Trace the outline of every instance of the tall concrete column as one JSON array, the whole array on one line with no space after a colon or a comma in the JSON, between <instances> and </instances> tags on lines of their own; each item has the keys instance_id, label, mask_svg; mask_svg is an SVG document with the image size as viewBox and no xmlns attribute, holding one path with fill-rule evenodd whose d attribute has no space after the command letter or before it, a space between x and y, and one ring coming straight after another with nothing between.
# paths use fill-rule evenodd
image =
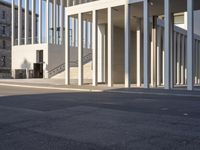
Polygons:
<instances>
[{"instance_id":1,"label":"tall concrete column","mask_svg":"<svg viewBox=\"0 0 200 150\"><path fill-rule=\"evenodd\" d=\"M149 30L149 4L148 0L144 0L143 5L145 6L143 6L144 8L143 9L144 13L143 11L144 18L143 16L144 21L143 19L144 25L144 32L143 30L144 34L144 88L149 88L149 54L150 46L149 39L150 41L149 37L149 33L150 35Z\"/></svg>"},{"instance_id":2,"label":"tall concrete column","mask_svg":"<svg viewBox=\"0 0 200 150\"><path fill-rule=\"evenodd\" d=\"M174 68L173 66L174 72L174 83L176 86L177 80L177 34L178 33L174 32Z\"/></svg>"},{"instance_id":3,"label":"tall concrete column","mask_svg":"<svg viewBox=\"0 0 200 150\"><path fill-rule=\"evenodd\" d=\"M49 0L46 0L46 42L48 45L49 41Z\"/></svg>"},{"instance_id":4,"label":"tall concrete column","mask_svg":"<svg viewBox=\"0 0 200 150\"><path fill-rule=\"evenodd\" d=\"M83 26L82 15L80 12L78 15L78 85L81 85L79 86L83 85L83 59L82 61L83 57L83 39L82 41L83 35L82 36L83 32Z\"/></svg>"},{"instance_id":5,"label":"tall concrete column","mask_svg":"<svg viewBox=\"0 0 200 150\"><path fill-rule=\"evenodd\" d=\"M92 51L93 59L92 58L93 62L93 86L96 86L97 84L97 14L96 10L93 10L92 15L92 40L93 38L92 47L93 47Z\"/></svg>"},{"instance_id":6,"label":"tall concrete column","mask_svg":"<svg viewBox=\"0 0 200 150\"><path fill-rule=\"evenodd\" d=\"M69 17L67 14L65 17L65 83L66 85L70 85L70 43L69 39L70 41L69 34L69 28L70 24L69 26L70 20L69 22Z\"/></svg>"},{"instance_id":7,"label":"tall concrete column","mask_svg":"<svg viewBox=\"0 0 200 150\"><path fill-rule=\"evenodd\" d=\"M11 38L12 46L16 45L15 44L15 0L12 0L12 19L11 17L12 21L12 34L11 32L12 36L12 40Z\"/></svg>"},{"instance_id":8,"label":"tall concrete column","mask_svg":"<svg viewBox=\"0 0 200 150\"><path fill-rule=\"evenodd\" d=\"M131 84L130 65L130 41L131 25L131 12L130 7L128 3L126 3L124 7L124 15L125 13L124 20L125 21L124 24L125 29L124 38L125 36L124 40L125 52L124 56L126 57L124 57L125 63L124 61L125 65L125 86L126 88L130 88Z\"/></svg>"},{"instance_id":9,"label":"tall concrete column","mask_svg":"<svg viewBox=\"0 0 200 150\"><path fill-rule=\"evenodd\" d=\"M139 18L137 19L137 23L136 38L137 43L136 41L137 46L136 44L137 50L136 54L137 52L137 59L136 57L137 61L137 66L136 64L137 68L137 87L140 87L141 85L141 19Z\"/></svg>"},{"instance_id":10,"label":"tall concrete column","mask_svg":"<svg viewBox=\"0 0 200 150\"><path fill-rule=\"evenodd\" d=\"M60 44L63 45L64 43L64 38L63 34L64 34L63 30L64 22L64 13L65 15L64 8L64 4L63 0L60 0Z\"/></svg>"},{"instance_id":11,"label":"tall concrete column","mask_svg":"<svg viewBox=\"0 0 200 150\"><path fill-rule=\"evenodd\" d=\"M35 7L35 0L32 0L32 44L35 44L35 39L36 39L35 35L36 29L36 20Z\"/></svg>"},{"instance_id":12,"label":"tall concrete column","mask_svg":"<svg viewBox=\"0 0 200 150\"><path fill-rule=\"evenodd\" d=\"M114 56L113 51L113 18L112 14L113 15L112 9L110 6L108 9L108 33L107 31L108 37L108 86L111 87L113 86L113 54Z\"/></svg>"},{"instance_id":13,"label":"tall concrete column","mask_svg":"<svg viewBox=\"0 0 200 150\"><path fill-rule=\"evenodd\" d=\"M53 28L52 35L52 44L55 44L56 42L56 20L57 18L56 13L57 9L56 8L57 0L53 0L52 13L52 30Z\"/></svg>"},{"instance_id":14,"label":"tall concrete column","mask_svg":"<svg viewBox=\"0 0 200 150\"><path fill-rule=\"evenodd\" d=\"M200 41L198 41L198 69L199 67L198 72L198 83L200 86Z\"/></svg>"},{"instance_id":15,"label":"tall concrete column","mask_svg":"<svg viewBox=\"0 0 200 150\"><path fill-rule=\"evenodd\" d=\"M180 85L180 77L181 69L180 71L181 65L180 66L181 59L181 35L179 34L177 34L177 84Z\"/></svg>"},{"instance_id":16,"label":"tall concrete column","mask_svg":"<svg viewBox=\"0 0 200 150\"><path fill-rule=\"evenodd\" d=\"M25 22L24 29L25 27L24 41L25 44L28 44L29 32L29 0L26 0L25 3L25 16L24 20L25 18Z\"/></svg>"},{"instance_id":17,"label":"tall concrete column","mask_svg":"<svg viewBox=\"0 0 200 150\"><path fill-rule=\"evenodd\" d=\"M18 0L18 45L21 45L21 38L22 32L21 34L22 30L22 0Z\"/></svg>"},{"instance_id":18,"label":"tall concrete column","mask_svg":"<svg viewBox=\"0 0 200 150\"><path fill-rule=\"evenodd\" d=\"M170 74L171 68L171 63L170 59L171 53L171 40L170 40L172 32L171 34L171 11L170 0L165 0L164 3L165 22L164 30L165 30L164 36L165 36L164 40L165 48L164 47L165 51L165 56L164 73L164 88L166 89L170 89L171 83L171 78L170 80L171 72Z\"/></svg>"},{"instance_id":19,"label":"tall concrete column","mask_svg":"<svg viewBox=\"0 0 200 150\"><path fill-rule=\"evenodd\" d=\"M158 18L157 16L153 16L153 21L152 36L152 42L153 46L152 44L153 52L152 50L153 54L153 87L157 87L157 18Z\"/></svg>"},{"instance_id":20,"label":"tall concrete column","mask_svg":"<svg viewBox=\"0 0 200 150\"><path fill-rule=\"evenodd\" d=\"M184 85L185 83L185 37L183 34L181 40L181 46L182 44L181 48L182 46L181 51L181 84Z\"/></svg>"},{"instance_id":21,"label":"tall concrete column","mask_svg":"<svg viewBox=\"0 0 200 150\"><path fill-rule=\"evenodd\" d=\"M39 0L39 28L38 32L39 30L38 35L38 41L41 45L42 41L42 0Z\"/></svg>"},{"instance_id":22,"label":"tall concrete column","mask_svg":"<svg viewBox=\"0 0 200 150\"><path fill-rule=\"evenodd\" d=\"M162 33L161 28L163 27L158 27L158 31L157 44L157 85L160 86L161 84L161 77L162 79L161 75L161 71L162 65L161 67L162 61L161 63L162 58L161 60L162 56L161 58L162 54L161 42L162 38L161 40Z\"/></svg>"},{"instance_id":23,"label":"tall concrete column","mask_svg":"<svg viewBox=\"0 0 200 150\"><path fill-rule=\"evenodd\" d=\"M194 21L193 16L193 0L187 0L187 7L188 21L187 28L188 26L187 37L187 85L188 83L187 88L189 90L193 90L194 84L194 75L193 58L193 46L194 48L193 43L194 35L193 33L194 29L193 24L194 26L193 21Z\"/></svg>"},{"instance_id":24,"label":"tall concrete column","mask_svg":"<svg viewBox=\"0 0 200 150\"><path fill-rule=\"evenodd\" d=\"M199 57L198 56L198 40L195 40L195 56L194 54L195 59L194 57L195 61L194 65L195 67L195 83L197 86L198 82L198 69L199 71L198 61Z\"/></svg>"}]
</instances>

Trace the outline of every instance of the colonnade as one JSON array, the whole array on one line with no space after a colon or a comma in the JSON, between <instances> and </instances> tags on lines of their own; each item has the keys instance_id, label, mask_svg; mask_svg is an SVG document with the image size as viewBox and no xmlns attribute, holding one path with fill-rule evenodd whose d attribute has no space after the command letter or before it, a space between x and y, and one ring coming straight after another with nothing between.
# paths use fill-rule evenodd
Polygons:
<instances>
[{"instance_id":1,"label":"colonnade","mask_svg":"<svg viewBox=\"0 0 200 150\"><path fill-rule=\"evenodd\" d=\"M48 43L57 44L63 44L64 34L64 0L54 0L52 1L51 10L52 14L50 14L50 2L49 0L45 0L43 4L43 0L39 0L37 4L35 0L31 0L31 11L29 8L30 4L30 0L25 0L24 7L22 5L22 0L18 0L18 4L16 4L16 0L12 0L12 45L19 45ZM16 20L17 22L17 29L16 31L15 24ZM52 30L52 34L50 37L50 30ZM44 8L46 8L46 12L43 12ZM15 37L15 32L17 32L17 37ZM17 11L17 18L15 18L16 14ZM45 28L43 28L44 23L45 24ZM35 11L38 10L38 13ZM24 15L24 19L22 18ZM51 26L50 28L50 24L51 22ZM24 25L24 30L23 28Z\"/></svg>"},{"instance_id":2,"label":"colonnade","mask_svg":"<svg viewBox=\"0 0 200 150\"><path fill-rule=\"evenodd\" d=\"M165 89L172 89L177 84L187 84L187 90L193 90L194 84L198 82L199 74L198 67L199 63L199 58L197 59L195 64L193 62L195 56L199 56L198 48L199 41L195 44L197 48L194 51L194 47L193 40L194 42L193 15L193 0L187 0L187 9L188 27L187 32L184 36L178 33L174 32L173 15L171 11L170 0L164 0L164 21L163 28L159 28L155 26L153 26L151 35L150 30L150 23L149 2L145 0L143 2L143 79L143 83L141 80L141 65L140 61L141 57L139 57L140 53L141 45L141 35L141 30L138 28L136 33L137 35L137 86L142 86L142 83L144 88L148 88L151 86L158 86L162 84ZM124 84L127 89L131 86L131 75L130 52L130 35L131 27L130 16L131 16L130 7L131 3L125 2L124 7ZM107 9L107 78L107 83L109 87L113 86L113 42L113 10L111 6L104 7ZM94 9L91 11L92 15L92 31L93 65L93 75L92 82L93 86L97 86L97 37L96 33L97 27L97 11L98 10ZM82 53L83 49L82 38L82 16L84 12L79 11L78 14L78 20L79 24L78 31L78 55L79 55L78 59L79 63L78 68L79 68L78 85L83 85L83 72ZM69 32L67 29L66 36L66 84L70 84L69 70ZM69 17L70 16L66 15L66 27L69 27ZM158 45L153 43L151 46L150 39L150 34L152 37L152 41L158 42ZM163 49L159 48L159 44L163 42ZM150 57L158 59L156 61ZM153 23L157 19L153 19ZM160 34L155 33L160 31ZM176 48L176 53L174 49L174 48Z\"/></svg>"}]
</instances>

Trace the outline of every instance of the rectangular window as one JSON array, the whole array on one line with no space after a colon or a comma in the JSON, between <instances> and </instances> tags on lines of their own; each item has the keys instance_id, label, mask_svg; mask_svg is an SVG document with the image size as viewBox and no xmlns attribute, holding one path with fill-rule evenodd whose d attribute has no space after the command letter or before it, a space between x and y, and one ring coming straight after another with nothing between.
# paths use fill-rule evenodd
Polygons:
<instances>
[{"instance_id":1,"label":"rectangular window","mask_svg":"<svg viewBox=\"0 0 200 150\"><path fill-rule=\"evenodd\" d=\"M2 48L5 49L6 49L6 41L4 39L2 42Z\"/></svg>"},{"instance_id":2,"label":"rectangular window","mask_svg":"<svg viewBox=\"0 0 200 150\"><path fill-rule=\"evenodd\" d=\"M6 17L6 12L4 11L2 11L2 19L5 19Z\"/></svg>"},{"instance_id":3,"label":"rectangular window","mask_svg":"<svg viewBox=\"0 0 200 150\"><path fill-rule=\"evenodd\" d=\"M2 34L5 35L6 33L6 27L4 26L2 26Z\"/></svg>"},{"instance_id":4,"label":"rectangular window","mask_svg":"<svg viewBox=\"0 0 200 150\"><path fill-rule=\"evenodd\" d=\"M1 66L4 67L6 66L6 56L2 56L1 59Z\"/></svg>"}]
</instances>

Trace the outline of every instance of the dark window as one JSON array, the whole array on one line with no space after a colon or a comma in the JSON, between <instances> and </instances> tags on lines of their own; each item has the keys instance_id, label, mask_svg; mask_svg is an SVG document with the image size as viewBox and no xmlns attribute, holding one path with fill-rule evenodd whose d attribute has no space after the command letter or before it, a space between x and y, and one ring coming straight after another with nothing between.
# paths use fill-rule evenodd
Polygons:
<instances>
[{"instance_id":1,"label":"dark window","mask_svg":"<svg viewBox=\"0 0 200 150\"><path fill-rule=\"evenodd\" d=\"M4 11L2 11L2 19L5 19L6 17L6 12Z\"/></svg>"},{"instance_id":2,"label":"dark window","mask_svg":"<svg viewBox=\"0 0 200 150\"><path fill-rule=\"evenodd\" d=\"M6 41L4 39L2 42L2 48L5 49L6 49Z\"/></svg>"},{"instance_id":3,"label":"dark window","mask_svg":"<svg viewBox=\"0 0 200 150\"><path fill-rule=\"evenodd\" d=\"M5 34L6 30L5 26L2 26L2 34L6 35Z\"/></svg>"},{"instance_id":4,"label":"dark window","mask_svg":"<svg viewBox=\"0 0 200 150\"><path fill-rule=\"evenodd\" d=\"M6 56L2 56L1 59L1 66L4 67L6 66Z\"/></svg>"}]
</instances>

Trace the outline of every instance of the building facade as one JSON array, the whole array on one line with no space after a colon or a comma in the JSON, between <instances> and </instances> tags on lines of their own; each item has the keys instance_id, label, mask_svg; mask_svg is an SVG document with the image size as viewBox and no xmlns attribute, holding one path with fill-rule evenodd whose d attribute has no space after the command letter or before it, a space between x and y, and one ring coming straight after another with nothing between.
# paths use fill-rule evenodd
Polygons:
<instances>
[{"instance_id":1,"label":"building facade","mask_svg":"<svg viewBox=\"0 0 200 150\"><path fill-rule=\"evenodd\" d=\"M11 65L11 6L10 4L3 1L0 1L0 78L8 78L10 77Z\"/></svg>"},{"instance_id":2,"label":"building facade","mask_svg":"<svg viewBox=\"0 0 200 150\"><path fill-rule=\"evenodd\" d=\"M68 0L68 6L65 13L66 31L66 41L65 45L66 51L66 75L65 73L66 85L71 84L71 69L70 61L71 43L73 36L71 36L71 32L77 36L79 36L73 40L78 42L78 85L83 85L85 77L83 56L84 50L85 29L84 24L85 21L90 20L92 27L91 41L92 45L92 67L91 71L92 75L92 85L95 86L102 82L106 84L110 87L116 84L123 84L127 88L133 87L154 88L159 88L170 89L178 87L187 87L188 90L192 90L200 84L200 64L199 60L200 54L200 40L199 35L194 32L194 12L200 8L200 2L197 0L114 0L96 0L90 1ZM187 29L181 28L174 23L178 20L178 14L182 14L187 11ZM78 25L74 26L73 19L74 21Z\"/></svg>"},{"instance_id":3,"label":"building facade","mask_svg":"<svg viewBox=\"0 0 200 150\"><path fill-rule=\"evenodd\" d=\"M64 25L64 7L65 5L64 0L54 0L53 2L48 0L12 0L12 57L12 74L13 78L49 78L53 76L59 72L63 71L64 67L64 45L63 41ZM14 26L14 23L18 25L17 30ZM24 9L24 14L22 13ZM13 10L17 9L17 11Z\"/></svg>"},{"instance_id":4,"label":"building facade","mask_svg":"<svg viewBox=\"0 0 200 150\"><path fill-rule=\"evenodd\" d=\"M200 85L200 38L195 29L195 12L199 10L200 6L199 0L101 0L38 0L26 0L23 4L23 0L18 0L17 4L12 0L12 11L18 6L18 21L12 16L12 22L19 24L16 30L12 24L12 33L17 33L17 36L12 35L12 56L13 54L12 68L13 76L17 77L18 71L24 72L27 78L31 76L36 77L42 72L42 77L49 78L59 75L64 78L66 85L73 84L72 80L76 79L78 85L83 86L86 82L96 86L99 84L104 84L110 87L116 84L122 84L127 88L133 87L148 88L160 88L169 89L182 87L191 90ZM26 12L31 10L31 21L28 21ZM34 14L38 13L38 22L36 25ZM20 10L25 9L25 14L23 17ZM22 22L26 22L24 29L21 27ZM31 33L26 33L30 27ZM25 34L21 34L24 30Z\"/></svg>"}]
</instances>

